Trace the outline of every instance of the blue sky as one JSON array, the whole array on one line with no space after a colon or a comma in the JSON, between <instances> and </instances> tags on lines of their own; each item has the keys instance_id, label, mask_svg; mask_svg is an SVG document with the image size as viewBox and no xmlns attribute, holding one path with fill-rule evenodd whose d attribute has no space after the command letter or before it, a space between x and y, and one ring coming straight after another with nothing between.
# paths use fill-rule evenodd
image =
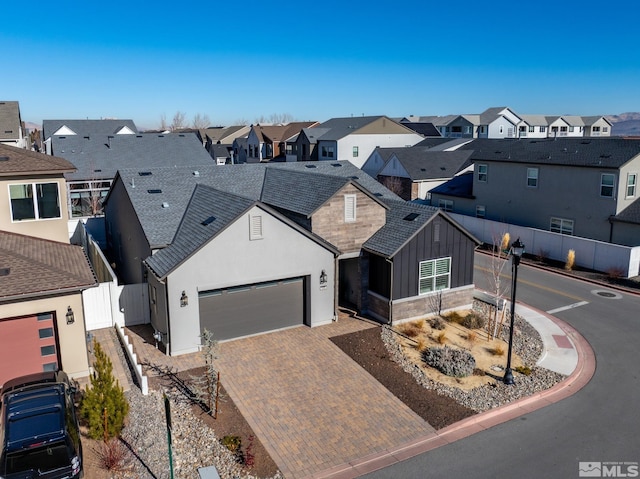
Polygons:
<instances>
[{"instance_id":1,"label":"blue sky","mask_svg":"<svg viewBox=\"0 0 640 479\"><path fill-rule=\"evenodd\" d=\"M480 112L492 106L508 106L523 114L562 114L593 115L640 111L640 42L636 33L640 5L631 0L602 2L536 2L476 1L440 2L412 0L382 4L358 0L313 2L288 1L201 2L189 4L163 2L37 2L37 8L17 1L4 6L0 40L1 61L0 100L19 100L23 120L39 123L44 119L113 117L133 119L139 128L157 128L162 114L169 120L180 110L190 122L196 114L207 115L214 124L225 125L285 113L300 121L357 115L439 115Z\"/></svg>"}]
</instances>

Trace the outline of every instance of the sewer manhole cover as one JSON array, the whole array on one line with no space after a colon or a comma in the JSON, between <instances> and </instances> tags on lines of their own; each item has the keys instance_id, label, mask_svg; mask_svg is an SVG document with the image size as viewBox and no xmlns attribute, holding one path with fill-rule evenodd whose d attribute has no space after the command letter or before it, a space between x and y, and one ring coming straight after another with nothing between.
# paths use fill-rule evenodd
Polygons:
<instances>
[{"instance_id":1,"label":"sewer manhole cover","mask_svg":"<svg viewBox=\"0 0 640 479\"><path fill-rule=\"evenodd\" d=\"M590 292L595 295L599 296L603 298L614 299L618 299L622 298L622 295L616 292L611 291L607 290L594 290Z\"/></svg>"}]
</instances>

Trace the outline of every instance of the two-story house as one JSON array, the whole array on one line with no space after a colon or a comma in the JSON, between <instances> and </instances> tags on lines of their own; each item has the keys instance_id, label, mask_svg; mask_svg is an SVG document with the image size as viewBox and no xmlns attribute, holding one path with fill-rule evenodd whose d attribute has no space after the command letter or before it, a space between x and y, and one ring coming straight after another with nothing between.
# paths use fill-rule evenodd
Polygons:
<instances>
[{"instance_id":1,"label":"two-story house","mask_svg":"<svg viewBox=\"0 0 640 479\"><path fill-rule=\"evenodd\" d=\"M67 213L64 203L66 192L64 175L74 170L74 166L64 159L0 144L0 384L11 377L50 370L63 369L73 378L87 376L89 371L82 291L98 285L83 249L70 244L67 229Z\"/></svg>"},{"instance_id":2,"label":"two-story house","mask_svg":"<svg viewBox=\"0 0 640 479\"><path fill-rule=\"evenodd\" d=\"M338 303L346 303L387 323L428 315L433 294L442 294L444 308L470 304L473 290L473 254L477 241L439 209L406 203L348 161L245 164L197 168L151 168L142 175L138 169L120 170L104 205L110 254L122 279L127 282L148 283L152 326L169 354L181 354L198 350L202 329L210 329L216 338L224 340L301 325L316 326L336 320Z\"/></svg>"},{"instance_id":3,"label":"two-story house","mask_svg":"<svg viewBox=\"0 0 640 479\"><path fill-rule=\"evenodd\" d=\"M465 148L473 148L474 175L466 190L458 182L454 191L447 183L432 191L432 205L445 205L449 211L586 238L635 246L640 244L640 226L634 213L638 197L637 185L640 172L640 141L620 138L558 138L523 140L475 140Z\"/></svg>"},{"instance_id":4,"label":"two-story house","mask_svg":"<svg viewBox=\"0 0 640 479\"><path fill-rule=\"evenodd\" d=\"M313 121L308 122L292 122L285 125L251 125L247 138L248 155L246 161L248 163L255 163L271 161L277 158L284 159L287 154L293 153L287 150L287 146L292 144L287 142L300 133L302 129L309 128L319 123Z\"/></svg>"},{"instance_id":5,"label":"two-story house","mask_svg":"<svg viewBox=\"0 0 640 479\"><path fill-rule=\"evenodd\" d=\"M20 148L27 148L27 137L20 113L19 102L15 101L0 101L0 144L3 144Z\"/></svg>"}]
</instances>

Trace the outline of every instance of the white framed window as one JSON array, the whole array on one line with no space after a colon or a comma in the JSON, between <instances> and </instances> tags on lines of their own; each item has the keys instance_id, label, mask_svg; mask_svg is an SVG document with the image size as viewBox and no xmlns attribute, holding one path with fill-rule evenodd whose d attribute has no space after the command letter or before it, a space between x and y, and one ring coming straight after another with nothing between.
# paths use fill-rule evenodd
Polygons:
<instances>
[{"instance_id":1,"label":"white framed window","mask_svg":"<svg viewBox=\"0 0 640 479\"><path fill-rule=\"evenodd\" d=\"M419 262L419 283L418 287L420 295L451 288L450 287L451 263L451 257L430 260Z\"/></svg>"},{"instance_id":2,"label":"white framed window","mask_svg":"<svg viewBox=\"0 0 640 479\"><path fill-rule=\"evenodd\" d=\"M484 205L476 205L476 217L481 218L485 218L486 212L486 210Z\"/></svg>"},{"instance_id":3,"label":"white framed window","mask_svg":"<svg viewBox=\"0 0 640 479\"><path fill-rule=\"evenodd\" d=\"M488 178L488 165L484 164L478 164L477 178L479 182L487 182Z\"/></svg>"},{"instance_id":4,"label":"white framed window","mask_svg":"<svg viewBox=\"0 0 640 479\"><path fill-rule=\"evenodd\" d=\"M535 127L533 126L529 126L528 129L529 132L532 133L535 131Z\"/></svg>"},{"instance_id":5,"label":"white framed window","mask_svg":"<svg viewBox=\"0 0 640 479\"><path fill-rule=\"evenodd\" d=\"M574 221L572 220L556 217L552 217L550 221L550 231L552 232L559 233L567 235L573 235L574 227Z\"/></svg>"},{"instance_id":6,"label":"white framed window","mask_svg":"<svg viewBox=\"0 0 640 479\"><path fill-rule=\"evenodd\" d=\"M593 132L600 132L600 127L598 126L594 126L593 128Z\"/></svg>"},{"instance_id":7,"label":"white framed window","mask_svg":"<svg viewBox=\"0 0 640 479\"><path fill-rule=\"evenodd\" d=\"M359 156L359 147L357 146L353 146L352 153L352 154L354 158Z\"/></svg>"},{"instance_id":8,"label":"white framed window","mask_svg":"<svg viewBox=\"0 0 640 479\"><path fill-rule=\"evenodd\" d=\"M546 132L546 126L540 126L540 131L541 133Z\"/></svg>"},{"instance_id":9,"label":"white framed window","mask_svg":"<svg viewBox=\"0 0 640 479\"><path fill-rule=\"evenodd\" d=\"M263 230L262 215L249 215L249 225L250 229L249 232L250 236L249 240L258 240L263 239Z\"/></svg>"},{"instance_id":10,"label":"white framed window","mask_svg":"<svg viewBox=\"0 0 640 479\"><path fill-rule=\"evenodd\" d=\"M356 222L356 194L349 194L344 196L344 218L345 222Z\"/></svg>"},{"instance_id":11,"label":"white framed window","mask_svg":"<svg viewBox=\"0 0 640 479\"><path fill-rule=\"evenodd\" d=\"M560 129L560 131L566 133L568 129L566 126L561 126Z\"/></svg>"},{"instance_id":12,"label":"white framed window","mask_svg":"<svg viewBox=\"0 0 640 479\"><path fill-rule=\"evenodd\" d=\"M614 197L615 183L615 175L608 173L601 174L600 192L600 196L605 197L612 198Z\"/></svg>"},{"instance_id":13,"label":"white framed window","mask_svg":"<svg viewBox=\"0 0 640 479\"><path fill-rule=\"evenodd\" d=\"M530 167L532 168L527 168L527 187L537 188L538 184L538 181L539 169L534 167Z\"/></svg>"},{"instance_id":14,"label":"white framed window","mask_svg":"<svg viewBox=\"0 0 640 479\"><path fill-rule=\"evenodd\" d=\"M608 127L606 126L604 127L602 127L602 131L605 133L608 132Z\"/></svg>"},{"instance_id":15,"label":"white framed window","mask_svg":"<svg viewBox=\"0 0 640 479\"><path fill-rule=\"evenodd\" d=\"M443 210L446 211L451 212L453 209L453 200L441 199L440 198L438 207Z\"/></svg>"},{"instance_id":16,"label":"white framed window","mask_svg":"<svg viewBox=\"0 0 640 479\"><path fill-rule=\"evenodd\" d=\"M15 222L27 220L35 220L61 218L58 184L54 182L50 183L33 183L15 184L9 185L9 192L11 207L12 220Z\"/></svg>"},{"instance_id":17,"label":"white framed window","mask_svg":"<svg viewBox=\"0 0 640 479\"><path fill-rule=\"evenodd\" d=\"M637 174L635 173L629 173L627 177L626 197L629 198L635 197L636 186L637 182Z\"/></svg>"},{"instance_id":18,"label":"white framed window","mask_svg":"<svg viewBox=\"0 0 640 479\"><path fill-rule=\"evenodd\" d=\"M569 132L574 132L574 126L570 126L569 128Z\"/></svg>"}]
</instances>

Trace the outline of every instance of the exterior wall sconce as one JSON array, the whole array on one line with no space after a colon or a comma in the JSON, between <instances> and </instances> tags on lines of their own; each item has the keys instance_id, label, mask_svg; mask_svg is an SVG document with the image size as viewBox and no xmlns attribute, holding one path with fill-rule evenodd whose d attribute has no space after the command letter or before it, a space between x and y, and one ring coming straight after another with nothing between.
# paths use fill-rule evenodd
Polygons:
<instances>
[{"instance_id":1,"label":"exterior wall sconce","mask_svg":"<svg viewBox=\"0 0 640 479\"><path fill-rule=\"evenodd\" d=\"M319 280L320 282L320 288L322 289L326 288L328 279L327 275L325 270L322 270L320 276Z\"/></svg>"},{"instance_id":2,"label":"exterior wall sconce","mask_svg":"<svg viewBox=\"0 0 640 479\"><path fill-rule=\"evenodd\" d=\"M69 325L74 323L75 321L74 313L71 307L72 306L68 306L66 314L66 323Z\"/></svg>"},{"instance_id":3,"label":"exterior wall sconce","mask_svg":"<svg viewBox=\"0 0 640 479\"><path fill-rule=\"evenodd\" d=\"M181 295L180 302L180 307L184 307L188 305L188 296L187 296L185 291L183 290Z\"/></svg>"}]
</instances>

